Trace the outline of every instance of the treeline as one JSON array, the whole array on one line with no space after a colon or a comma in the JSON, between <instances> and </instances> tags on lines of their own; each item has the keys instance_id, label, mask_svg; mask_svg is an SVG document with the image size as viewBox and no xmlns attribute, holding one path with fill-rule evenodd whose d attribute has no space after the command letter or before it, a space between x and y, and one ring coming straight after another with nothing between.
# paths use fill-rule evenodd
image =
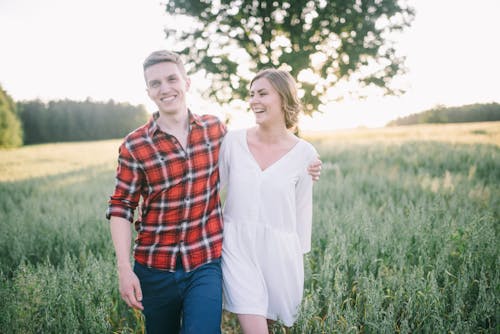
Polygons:
<instances>
[{"instance_id":1,"label":"treeline","mask_svg":"<svg viewBox=\"0 0 500 334\"><path fill-rule=\"evenodd\" d=\"M0 148L17 147L26 144L72 141L86 141L121 138L137 127L145 123L150 116L143 105L135 106L128 103L118 103L112 100L105 102L96 102L89 99L85 101L57 100L45 103L40 100L25 101L15 102L0 85Z\"/></svg>"},{"instance_id":2,"label":"treeline","mask_svg":"<svg viewBox=\"0 0 500 334\"><path fill-rule=\"evenodd\" d=\"M496 103L489 103L487 104L474 104L456 107L451 107L439 106L423 112L399 118L388 123L387 126L407 125L429 123L454 123L475 122L500 121L500 104Z\"/></svg>"},{"instance_id":3,"label":"treeline","mask_svg":"<svg viewBox=\"0 0 500 334\"><path fill-rule=\"evenodd\" d=\"M135 106L125 103L117 103L112 100L105 102L95 102L88 99L81 102L68 100L52 101L45 103L39 100L18 102L17 106L24 133L24 144L69 141L81 141L120 138L147 121L148 114L143 105Z\"/></svg>"}]
</instances>

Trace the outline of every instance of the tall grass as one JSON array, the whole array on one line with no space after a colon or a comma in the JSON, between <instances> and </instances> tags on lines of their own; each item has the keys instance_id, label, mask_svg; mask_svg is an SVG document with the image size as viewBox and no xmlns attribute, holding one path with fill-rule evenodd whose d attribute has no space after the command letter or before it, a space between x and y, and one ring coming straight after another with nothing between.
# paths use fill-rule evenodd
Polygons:
<instances>
[{"instance_id":1,"label":"tall grass","mask_svg":"<svg viewBox=\"0 0 500 334\"><path fill-rule=\"evenodd\" d=\"M395 332L458 333L496 332L498 324L498 298L499 294L498 253L500 158L498 147L483 145L463 145L429 142L410 142L399 145L379 143L375 144L349 145L327 145L322 147L323 159L329 162L315 190L315 223L312 252L309 256L305 296L301 316L294 333L339 333L391 333Z\"/></svg>"},{"instance_id":2,"label":"tall grass","mask_svg":"<svg viewBox=\"0 0 500 334\"><path fill-rule=\"evenodd\" d=\"M298 320L291 333L498 333L500 311L498 306L500 293L498 237L500 202L500 144L473 140L465 144L455 140L435 141L421 140L421 135L406 134L404 140L388 139L384 129L376 137L371 129L366 140L358 131L351 141L346 137L326 136L314 139L324 162L322 177L314 191L314 220L312 251L306 257L306 277L304 298ZM106 142L42 145L0 152L0 232L0 333L140 333L144 329L140 314L127 308L119 298L113 250L104 214L107 199L114 186L114 164L118 142ZM238 333L239 329L235 317L225 313L223 325L223 333ZM476 133L481 137L492 128L486 128ZM28 156L29 167L23 163L22 156ZM414 134L423 128L415 127ZM278 325L274 332L282 332Z\"/></svg>"},{"instance_id":3,"label":"tall grass","mask_svg":"<svg viewBox=\"0 0 500 334\"><path fill-rule=\"evenodd\" d=\"M1 218L0 249L0 299L2 303L0 314L0 332L11 333L109 333L113 332L136 333L143 327L140 315L127 308L119 298L113 254L108 227L104 217L107 196L114 183L112 170L101 167L89 167L84 169L38 178L0 183L0 214Z\"/></svg>"}]
</instances>

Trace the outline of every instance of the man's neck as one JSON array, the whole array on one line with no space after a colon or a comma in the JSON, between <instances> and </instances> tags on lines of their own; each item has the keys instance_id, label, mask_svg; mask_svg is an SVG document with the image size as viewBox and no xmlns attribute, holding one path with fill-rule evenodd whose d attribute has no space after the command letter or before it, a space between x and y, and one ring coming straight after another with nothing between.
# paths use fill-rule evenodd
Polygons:
<instances>
[{"instance_id":1,"label":"man's neck","mask_svg":"<svg viewBox=\"0 0 500 334\"><path fill-rule=\"evenodd\" d=\"M165 114L160 111L158 119L156 121L161 130L170 133L177 133L186 129L187 129L189 121L189 114L187 108L186 111L182 113L172 114Z\"/></svg>"}]
</instances>

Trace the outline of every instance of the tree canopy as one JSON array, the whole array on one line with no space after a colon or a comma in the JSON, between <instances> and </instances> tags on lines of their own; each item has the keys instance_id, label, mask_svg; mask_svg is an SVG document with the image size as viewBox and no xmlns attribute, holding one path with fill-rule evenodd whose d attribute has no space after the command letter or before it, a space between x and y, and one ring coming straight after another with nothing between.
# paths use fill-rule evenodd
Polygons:
<instances>
[{"instance_id":1,"label":"tree canopy","mask_svg":"<svg viewBox=\"0 0 500 334\"><path fill-rule=\"evenodd\" d=\"M259 70L268 67L279 67L289 71L298 80L306 112L310 113L331 99L333 87L344 81L353 80L365 87L370 86L378 87L386 94L396 94L402 92L391 84L394 77L405 72L404 57L397 55L390 37L391 33L409 27L415 12L401 0L299 0L289 1L267 0L220 0L216 1L198 0L169 0L166 4L167 13L188 17L193 21L189 29L182 30L171 26L166 29L167 37L174 46L173 50L187 56L187 63L194 71L203 70L212 83L205 94L223 104L234 98L245 98L250 78Z\"/></svg>"},{"instance_id":2,"label":"tree canopy","mask_svg":"<svg viewBox=\"0 0 500 334\"><path fill-rule=\"evenodd\" d=\"M0 147L14 147L21 146L23 142L22 138L23 138L22 130L20 121L17 114L16 105L12 98L6 93L0 85Z\"/></svg>"}]
</instances>

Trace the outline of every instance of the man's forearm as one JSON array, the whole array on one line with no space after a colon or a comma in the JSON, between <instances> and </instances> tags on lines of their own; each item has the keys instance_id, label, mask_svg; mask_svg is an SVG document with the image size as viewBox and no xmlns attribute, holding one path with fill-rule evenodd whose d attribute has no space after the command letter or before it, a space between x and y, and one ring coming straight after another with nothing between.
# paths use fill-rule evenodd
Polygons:
<instances>
[{"instance_id":1,"label":"man's forearm","mask_svg":"<svg viewBox=\"0 0 500 334\"><path fill-rule=\"evenodd\" d=\"M130 222L124 218L112 216L110 219L110 226L111 234L116 254L117 264L118 269L131 269L130 256L131 238L132 234L131 231Z\"/></svg>"}]
</instances>

